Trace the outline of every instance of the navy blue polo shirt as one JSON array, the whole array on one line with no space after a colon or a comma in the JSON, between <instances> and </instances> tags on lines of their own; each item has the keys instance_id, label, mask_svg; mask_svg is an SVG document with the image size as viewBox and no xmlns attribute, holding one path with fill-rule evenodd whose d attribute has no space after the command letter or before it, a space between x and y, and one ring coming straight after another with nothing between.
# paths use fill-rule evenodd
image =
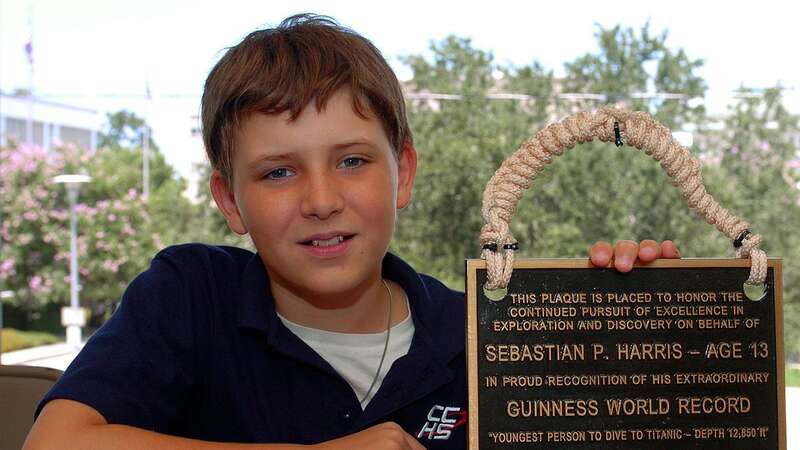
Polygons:
<instances>
[{"instance_id":1,"label":"navy blue polo shirt","mask_svg":"<svg viewBox=\"0 0 800 450\"><path fill-rule=\"evenodd\" d=\"M409 352L393 364L382 385L363 412L351 387L328 363L282 324L276 314L267 274L259 256L238 248L187 244L164 249L154 259L150 267L130 284L116 313L89 340L82 351L39 405L37 414L49 399L71 399L93 407L112 424L125 424L162 433L211 441L310 444L345 436L385 421L395 421L429 449L466 448L467 398L463 293L452 291L433 278L419 274L399 258L388 253L383 260L383 276L398 283L408 295L415 332Z\"/></svg>"}]
</instances>

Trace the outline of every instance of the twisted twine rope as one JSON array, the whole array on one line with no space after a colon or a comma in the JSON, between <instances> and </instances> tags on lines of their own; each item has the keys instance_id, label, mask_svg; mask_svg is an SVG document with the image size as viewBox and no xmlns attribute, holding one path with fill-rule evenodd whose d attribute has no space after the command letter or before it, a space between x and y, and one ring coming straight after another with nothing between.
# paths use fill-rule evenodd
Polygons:
<instances>
[{"instance_id":1,"label":"twisted twine rope","mask_svg":"<svg viewBox=\"0 0 800 450\"><path fill-rule=\"evenodd\" d=\"M732 240L740 238L742 245L736 249L736 258L751 258L751 269L747 284L763 284L766 278L767 254L759 248L762 236L748 233L742 240L743 233L749 228L749 224L720 206L706 190L700 174L700 163L674 139L670 130L657 122L649 114L602 106L595 113L582 112L547 126L526 142L512 155L506 159L487 184L484 192L481 212L484 222L480 237L481 245L496 244L496 251L484 248L480 256L487 261L488 279L485 288L500 289L508 285L513 269L515 249L510 245L516 242L509 230L509 224L521 196L544 167L565 151L580 143L589 142L596 138L604 142L615 142L614 123L618 123L619 129L626 143L644 152L660 163L689 206L703 216L722 233Z\"/></svg>"}]
</instances>

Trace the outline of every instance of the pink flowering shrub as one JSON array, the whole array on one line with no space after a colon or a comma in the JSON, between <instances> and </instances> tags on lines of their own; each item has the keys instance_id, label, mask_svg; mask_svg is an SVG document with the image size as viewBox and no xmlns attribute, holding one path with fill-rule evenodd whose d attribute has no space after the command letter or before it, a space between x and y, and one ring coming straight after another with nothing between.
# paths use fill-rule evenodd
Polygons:
<instances>
[{"instance_id":1,"label":"pink flowering shrub","mask_svg":"<svg viewBox=\"0 0 800 450\"><path fill-rule=\"evenodd\" d=\"M113 174L96 164L96 155L71 146L65 146L55 151L49 151L25 145L12 146L0 149L0 290L11 290L15 292L12 302L32 312L51 302L69 304L69 266L70 248L69 225L69 205L65 187L51 181L58 174L84 171L93 177L92 189L82 189L76 209L78 217L78 257L81 305L90 308L97 324L107 316L129 282L144 269L162 244L158 232L154 230L147 206L134 188L125 189L108 197L101 187L104 183L113 184ZM117 169L131 171L125 164Z\"/></svg>"},{"instance_id":2,"label":"pink flowering shrub","mask_svg":"<svg viewBox=\"0 0 800 450\"><path fill-rule=\"evenodd\" d=\"M64 291L56 280L61 280L67 269L52 264L59 252L58 242L68 241L68 221L64 201L66 196L54 189L50 180L64 169L64 158L72 156L64 152L49 152L37 147L21 145L14 147L0 148L0 212L3 218L0 227L0 239L2 259L0 266L0 290L15 290L14 301L32 309L51 298L63 296Z\"/></svg>"}]
</instances>

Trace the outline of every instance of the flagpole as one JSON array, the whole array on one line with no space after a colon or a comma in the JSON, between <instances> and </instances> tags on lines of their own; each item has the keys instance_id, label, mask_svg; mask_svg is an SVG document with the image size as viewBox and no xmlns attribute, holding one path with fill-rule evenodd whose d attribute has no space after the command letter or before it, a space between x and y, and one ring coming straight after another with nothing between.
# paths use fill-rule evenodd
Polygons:
<instances>
[{"instance_id":1,"label":"flagpole","mask_svg":"<svg viewBox=\"0 0 800 450\"><path fill-rule=\"evenodd\" d=\"M26 44L25 49L29 64L29 86L27 100L28 105L26 123L26 143L29 145L33 145L34 141L34 123L33 119L34 109L34 70L33 47L33 19L32 6L29 4L29 29L30 35L29 42Z\"/></svg>"},{"instance_id":2,"label":"flagpole","mask_svg":"<svg viewBox=\"0 0 800 450\"><path fill-rule=\"evenodd\" d=\"M149 119L148 115L149 111L149 104L151 97L149 82L149 80L146 80L146 87L144 120L143 141L142 145L143 151L143 191L142 191L145 201L149 198L149 158L150 149L149 143L150 139L149 124Z\"/></svg>"}]
</instances>

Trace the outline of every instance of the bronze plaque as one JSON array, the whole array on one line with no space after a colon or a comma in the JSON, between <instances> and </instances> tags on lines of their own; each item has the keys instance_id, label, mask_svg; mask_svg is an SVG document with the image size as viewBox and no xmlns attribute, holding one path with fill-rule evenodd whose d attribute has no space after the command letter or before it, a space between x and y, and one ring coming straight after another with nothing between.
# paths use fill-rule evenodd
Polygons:
<instances>
[{"instance_id":1,"label":"bronze plaque","mask_svg":"<svg viewBox=\"0 0 800 450\"><path fill-rule=\"evenodd\" d=\"M780 259L768 260L767 293L759 302L748 299L741 289L750 271L750 260L714 259L660 260L626 274L590 267L587 260L517 260L506 298L496 302L485 298L486 266L484 260L467 260L467 333L470 449L698 449L786 449Z\"/></svg>"}]
</instances>

